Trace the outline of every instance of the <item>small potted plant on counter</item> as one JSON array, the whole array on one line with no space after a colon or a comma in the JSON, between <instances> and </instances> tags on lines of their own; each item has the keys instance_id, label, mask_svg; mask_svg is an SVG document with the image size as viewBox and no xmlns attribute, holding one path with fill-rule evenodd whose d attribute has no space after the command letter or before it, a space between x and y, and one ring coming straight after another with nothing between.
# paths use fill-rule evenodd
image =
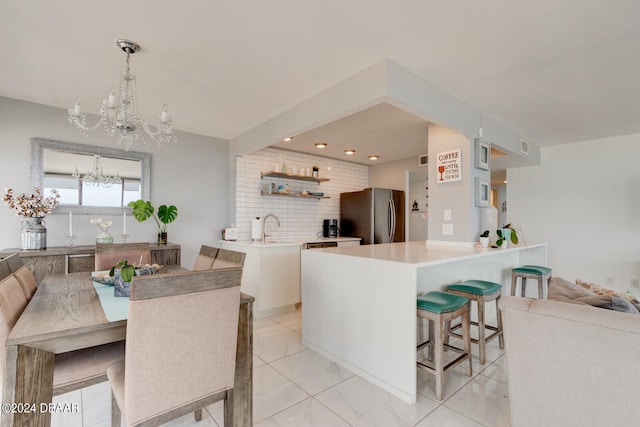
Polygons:
<instances>
[{"instance_id":1,"label":"small potted plant on counter","mask_svg":"<svg viewBox=\"0 0 640 427\"><path fill-rule=\"evenodd\" d=\"M127 205L132 208L132 214L138 222L143 222L149 218L153 218L155 220L158 227L158 245L166 245L168 240L167 235L167 224L175 221L178 215L178 210L176 206L172 205L168 206L162 205L158 208L157 215L154 215L154 208L149 201L145 201L141 199L130 203Z\"/></svg>"},{"instance_id":2,"label":"small potted plant on counter","mask_svg":"<svg viewBox=\"0 0 640 427\"><path fill-rule=\"evenodd\" d=\"M497 230L497 234L499 238L496 242L496 246L498 247L507 248L509 240L514 246L518 244L519 240L516 229L510 223Z\"/></svg>"},{"instance_id":3,"label":"small potted plant on counter","mask_svg":"<svg viewBox=\"0 0 640 427\"><path fill-rule=\"evenodd\" d=\"M489 245L489 241L490 239L489 234L490 236L490 232L489 230L485 230L480 236L480 241L482 249L483 248L487 248Z\"/></svg>"}]
</instances>

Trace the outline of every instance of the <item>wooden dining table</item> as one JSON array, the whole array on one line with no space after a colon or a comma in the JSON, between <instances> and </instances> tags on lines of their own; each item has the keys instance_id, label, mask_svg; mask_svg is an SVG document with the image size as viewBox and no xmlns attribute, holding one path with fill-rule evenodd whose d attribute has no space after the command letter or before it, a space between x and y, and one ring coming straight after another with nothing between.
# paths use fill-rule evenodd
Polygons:
<instances>
[{"instance_id":1,"label":"wooden dining table","mask_svg":"<svg viewBox=\"0 0 640 427\"><path fill-rule=\"evenodd\" d=\"M55 355L67 352L119 341L126 340L126 319L113 321L108 320L90 274L86 272L46 276L20 317L6 340L6 361L2 405L2 426L50 426L51 415L48 404L52 402ZM252 426L253 309L254 297L242 293L239 314L234 394L234 426ZM187 271L178 266L165 266L160 272ZM24 409L27 405L33 405L34 411Z\"/></svg>"}]
</instances>

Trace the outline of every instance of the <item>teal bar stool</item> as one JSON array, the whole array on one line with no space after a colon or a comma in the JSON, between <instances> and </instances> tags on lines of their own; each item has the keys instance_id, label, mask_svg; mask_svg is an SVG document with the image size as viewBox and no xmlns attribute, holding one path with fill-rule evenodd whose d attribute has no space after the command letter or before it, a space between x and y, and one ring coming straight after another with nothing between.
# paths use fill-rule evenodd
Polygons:
<instances>
[{"instance_id":1,"label":"teal bar stool","mask_svg":"<svg viewBox=\"0 0 640 427\"><path fill-rule=\"evenodd\" d=\"M494 282L478 280L466 280L466 281L447 286L447 292L466 297L471 301L476 301L478 310L478 322L470 321L470 324L478 326L478 339L471 338L471 341L478 344L480 363L484 365L486 361L486 343L498 337L500 349L504 349L504 341L501 314L498 305L498 301L501 295L502 289L502 285ZM495 301L497 316L497 327L485 324L485 303ZM457 325L451 328L450 336L451 335L462 339L462 335L452 332L462 326ZM486 330L490 330L490 335L486 335Z\"/></svg>"},{"instance_id":2,"label":"teal bar stool","mask_svg":"<svg viewBox=\"0 0 640 427\"><path fill-rule=\"evenodd\" d=\"M418 361L417 367L435 375L436 379L436 398L442 401L443 391L443 377L445 371L456 366L464 360L468 360L466 371L467 376L472 376L470 331L469 318L469 302L467 298L440 291L432 291L417 298L417 317L429 320L429 340L416 347L418 351L429 345L428 358L429 364ZM448 345L448 339L445 343L445 334L450 328L450 321L461 317L462 332L464 344L464 350ZM445 367L443 353L445 347L461 354L456 359L450 362Z\"/></svg>"},{"instance_id":3,"label":"teal bar stool","mask_svg":"<svg viewBox=\"0 0 640 427\"><path fill-rule=\"evenodd\" d=\"M518 277L521 281L521 296L525 296L526 292L526 283L527 279L536 279L538 282L538 299L546 299L546 292L542 293L545 288L548 292L548 283L552 276L552 269L544 266L530 265L524 265L512 269L512 276L511 295L515 296L516 292Z\"/></svg>"}]
</instances>

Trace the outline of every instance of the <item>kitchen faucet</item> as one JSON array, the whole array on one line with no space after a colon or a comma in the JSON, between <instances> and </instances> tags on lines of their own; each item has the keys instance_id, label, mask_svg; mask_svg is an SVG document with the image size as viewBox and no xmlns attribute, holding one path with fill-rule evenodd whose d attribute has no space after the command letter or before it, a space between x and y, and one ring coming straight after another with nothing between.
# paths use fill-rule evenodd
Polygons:
<instances>
[{"instance_id":1,"label":"kitchen faucet","mask_svg":"<svg viewBox=\"0 0 640 427\"><path fill-rule=\"evenodd\" d=\"M266 230L266 221L269 217L273 217L276 221L277 222L277 226L280 227L280 222L278 216L273 213L268 213L270 214L265 215L262 220L262 228L261 241L264 245L267 235L265 234Z\"/></svg>"}]
</instances>

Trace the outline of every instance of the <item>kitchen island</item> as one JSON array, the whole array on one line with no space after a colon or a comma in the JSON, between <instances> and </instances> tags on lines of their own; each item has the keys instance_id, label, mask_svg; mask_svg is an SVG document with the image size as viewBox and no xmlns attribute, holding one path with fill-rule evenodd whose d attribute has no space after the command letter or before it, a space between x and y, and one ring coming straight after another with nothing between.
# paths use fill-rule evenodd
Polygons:
<instances>
[{"instance_id":1,"label":"kitchen island","mask_svg":"<svg viewBox=\"0 0 640 427\"><path fill-rule=\"evenodd\" d=\"M246 255L241 285L241 290L255 297L254 313L257 318L293 310L300 301L300 259L301 251L310 243L334 243L341 247L348 245L360 245L360 238L341 237L331 238L320 238L313 237L296 237L269 239L264 243L260 241L222 241L221 246L226 249L244 252Z\"/></svg>"},{"instance_id":2,"label":"kitchen island","mask_svg":"<svg viewBox=\"0 0 640 427\"><path fill-rule=\"evenodd\" d=\"M303 344L409 403L416 402L416 349L418 341L423 342L426 328L419 326L416 314L416 296L432 290L442 290L446 285L468 279L478 279L502 283L505 295L510 291L511 268L523 264L546 265L546 244L510 247L505 249L479 249L470 244L436 243L410 242L330 248L303 252L301 257L302 339ZM495 318L495 310L487 306L486 319Z\"/></svg>"}]
</instances>

